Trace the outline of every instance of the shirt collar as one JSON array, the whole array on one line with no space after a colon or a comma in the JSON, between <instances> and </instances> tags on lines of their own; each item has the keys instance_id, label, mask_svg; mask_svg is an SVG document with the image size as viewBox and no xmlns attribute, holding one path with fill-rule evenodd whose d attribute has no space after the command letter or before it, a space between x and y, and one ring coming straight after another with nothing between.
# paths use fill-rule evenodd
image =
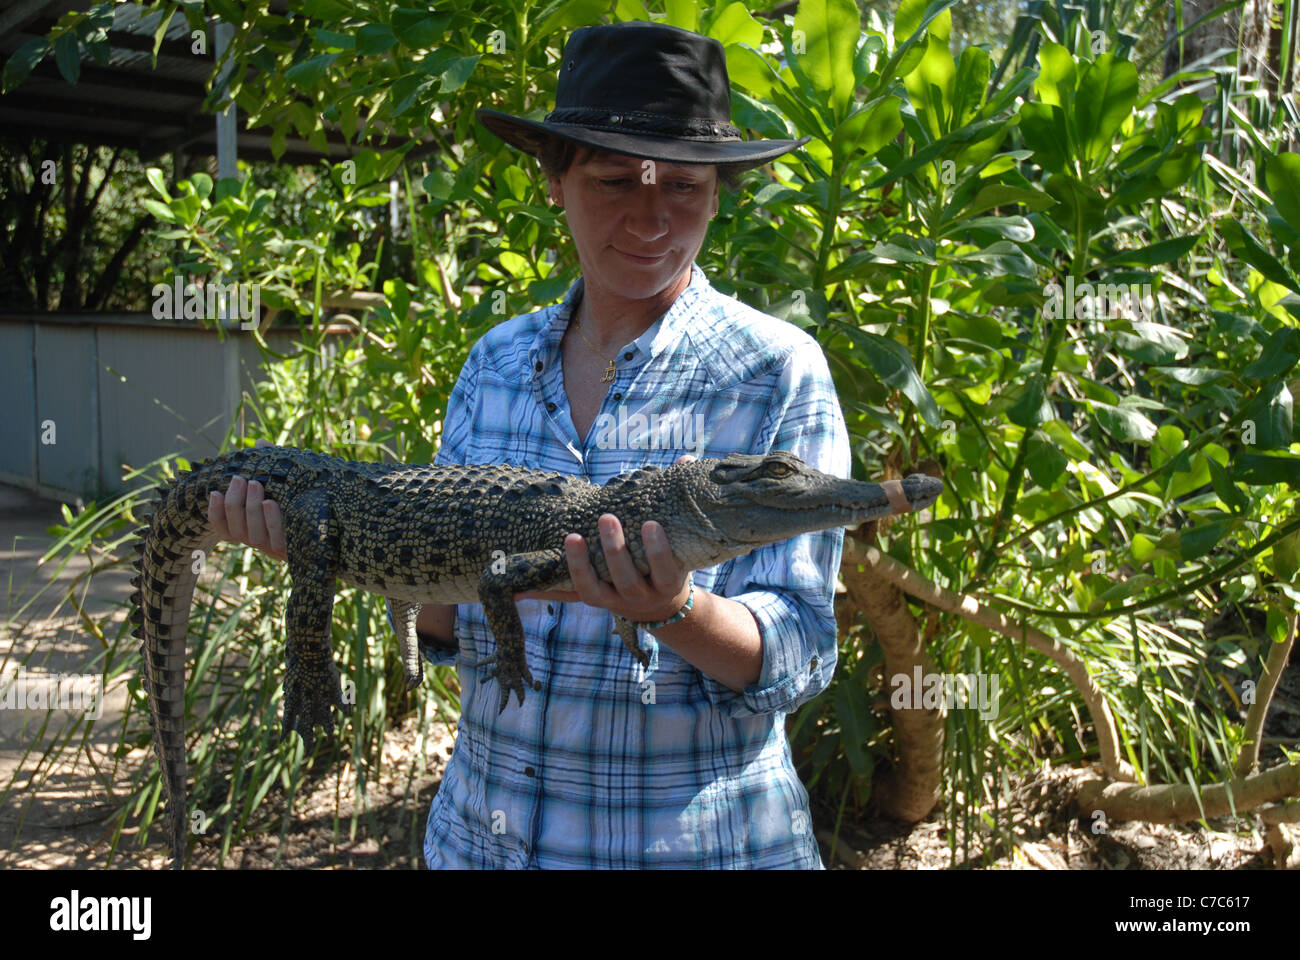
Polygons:
<instances>
[{"instance_id":1,"label":"shirt collar","mask_svg":"<svg viewBox=\"0 0 1300 960\"><path fill-rule=\"evenodd\" d=\"M620 357L630 349L634 354L632 363L642 356L654 357L671 344L681 330L685 329L694 316L700 299L712 288L702 269L692 261L690 282L673 303L667 312L631 343L620 348ZM536 369L537 361L558 356L561 342L575 307L580 300L585 288L584 278L580 276L570 287L561 303L551 309L549 320L539 329L528 351L529 368Z\"/></svg>"}]
</instances>

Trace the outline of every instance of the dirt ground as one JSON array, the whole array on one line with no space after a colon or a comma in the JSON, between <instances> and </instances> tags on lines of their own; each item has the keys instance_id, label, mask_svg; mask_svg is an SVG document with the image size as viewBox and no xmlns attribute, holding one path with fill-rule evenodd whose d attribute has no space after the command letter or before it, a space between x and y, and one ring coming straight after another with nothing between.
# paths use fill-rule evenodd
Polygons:
<instances>
[{"instance_id":1,"label":"dirt ground","mask_svg":"<svg viewBox=\"0 0 1300 960\"><path fill-rule=\"evenodd\" d=\"M1114 824L1103 834L1094 834L1070 810L1071 784L1084 774L1071 768L1045 768L1013 782L1012 819L1014 841L1008 846L985 831L952 853L941 812L912 827L881 821L843 823L837 840L831 834L836 810L814 808L813 815L825 865L830 869L1179 870L1193 869L1248 870L1271 868L1272 860L1252 817L1226 818L1211 823L1209 831L1197 825ZM413 717L387 734L381 771L361 800L352 794L350 771L335 769L309 779L310 787L283 829L253 836L232 847L221 866L227 869L395 869L423 867L422 840L429 809L453 742L453 733L440 724L422 739ZM122 772L148 759L148 749L131 750L113 775L110 751L126 700L121 688L105 701L103 713L77 766L41 771L42 785L37 791L24 786L39 750L28 752L37 731L30 714L0 710L0 795L16 770L23 771L14 791L0 797L0 868L102 868L107 855L109 794L129 780ZM0 485L0 576L5 584L3 632L0 636L0 672L13 671L30 653L37 655L28 668L75 672L93 643L77 617L54 607L50 592L13 617L46 583L68 584L87 563L82 557L57 576L35 563L51 541L44 528L61 521L57 503ZM125 567L97 580L81 602L94 617L115 608L125 618L131 570ZM165 866L168 855L156 824L147 853L137 850L135 827L125 830L113 866L123 868ZM215 842L199 842L190 856L191 869L218 868L220 855ZM424 749L426 775L409 785L404 774L417 750ZM984 845L990 845L991 864L983 862Z\"/></svg>"}]
</instances>

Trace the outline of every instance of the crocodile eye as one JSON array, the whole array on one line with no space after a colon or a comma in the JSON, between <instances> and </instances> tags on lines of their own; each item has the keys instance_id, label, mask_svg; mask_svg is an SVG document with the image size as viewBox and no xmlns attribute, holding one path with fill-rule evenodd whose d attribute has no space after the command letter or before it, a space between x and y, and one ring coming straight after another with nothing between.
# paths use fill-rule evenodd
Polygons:
<instances>
[{"instance_id":1,"label":"crocodile eye","mask_svg":"<svg viewBox=\"0 0 1300 960\"><path fill-rule=\"evenodd\" d=\"M792 473L792 469L788 464L777 462L770 465L768 469L769 475L778 478L786 477Z\"/></svg>"}]
</instances>

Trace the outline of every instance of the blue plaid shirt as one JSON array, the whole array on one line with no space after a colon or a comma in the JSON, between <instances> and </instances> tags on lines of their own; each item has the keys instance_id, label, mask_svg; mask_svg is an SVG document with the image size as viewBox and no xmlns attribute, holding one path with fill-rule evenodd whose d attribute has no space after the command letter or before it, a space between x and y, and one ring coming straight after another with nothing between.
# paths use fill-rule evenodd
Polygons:
<instances>
[{"instance_id":1,"label":"blue plaid shirt","mask_svg":"<svg viewBox=\"0 0 1300 960\"><path fill-rule=\"evenodd\" d=\"M613 630L613 615L601 608L536 600L519 601L529 667L542 688L498 714L499 692L475 666L496 651L480 604L459 604L455 620L456 654L421 645L427 661L458 667L463 704L456 744L428 819L424 849L429 868L822 868L804 789L795 771L784 726L785 715L826 688L837 662L833 591L842 548L843 528L794 537L694 574L695 585L748 606L760 627L764 662L759 680L739 694L702 673L644 630L638 636L652 657L648 670L637 664ZM656 324L619 351L617 373L586 439L576 435L563 386L560 343L584 285L577 279L562 302L503 322L477 341L451 394L436 464L503 463L582 476L598 485L647 463L667 467L685 453L709 457L787 449L825 473L849 477L850 453L846 429L823 352L810 335L716 291L694 263L690 284Z\"/></svg>"}]
</instances>

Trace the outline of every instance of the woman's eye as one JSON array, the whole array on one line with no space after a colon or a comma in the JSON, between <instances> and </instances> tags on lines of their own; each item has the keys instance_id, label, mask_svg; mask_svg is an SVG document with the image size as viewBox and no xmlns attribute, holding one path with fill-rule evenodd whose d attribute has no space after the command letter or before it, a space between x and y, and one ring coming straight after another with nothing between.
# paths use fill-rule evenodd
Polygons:
<instances>
[{"instance_id":1,"label":"woman's eye","mask_svg":"<svg viewBox=\"0 0 1300 960\"><path fill-rule=\"evenodd\" d=\"M614 186L628 183L629 181L625 178L621 178L619 179L603 179L600 181L602 185L610 186Z\"/></svg>"}]
</instances>

